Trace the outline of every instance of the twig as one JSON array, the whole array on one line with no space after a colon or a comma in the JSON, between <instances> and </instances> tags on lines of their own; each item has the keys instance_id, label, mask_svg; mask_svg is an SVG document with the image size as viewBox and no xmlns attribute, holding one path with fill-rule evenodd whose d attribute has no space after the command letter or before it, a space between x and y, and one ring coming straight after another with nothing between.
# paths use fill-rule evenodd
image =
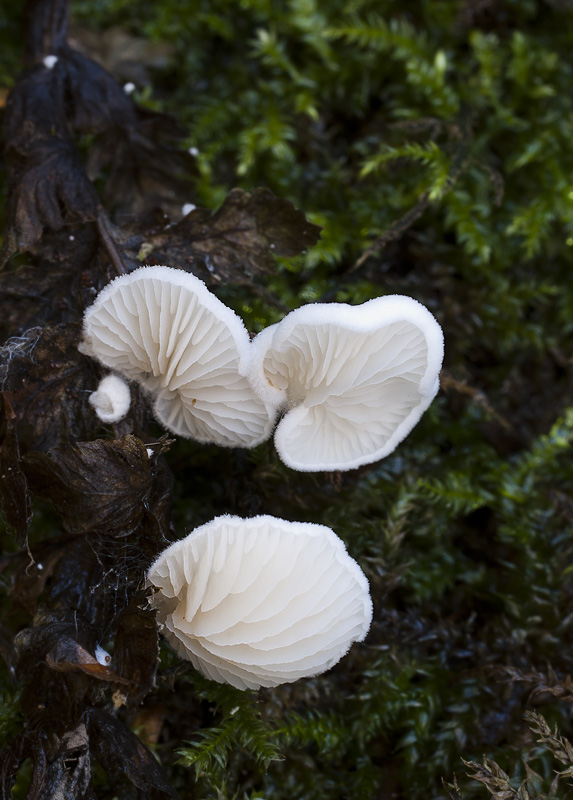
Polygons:
<instances>
[{"instance_id":1,"label":"twig","mask_svg":"<svg viewBox=\"0 0 573 800\"><path fill-rule=\"evenodd\" d=\"M506 430L513 430L511 423L492 407L484 392L481 390L471 386L464 381L458 380L443 370L440 376L440 383L441 387L445 392L454 391L460 394L471 398L476 404L482 408Z\"/></svg>"},{"instance_id":2,"label":"twig","mask_svg":"<svg viewBox=\"0 0 573 800\"><path fill-rule=\"evenodd\" d=\"M379 237L372 244L360 257L348 272L356 271L375 251L382 249L390 242L401 237L404 232L413 225L416 220L420 218L430 204L429 193L427 192L421 195L416 205L408 211L399 219L393 222L389 228ZM468 155L468 143L464 140L460 145L453 162L451 171L446 181L441 197L452 189L460 176L466 169L471 159Z\"/></svg>"},{"instance_id":3,"label":"twig","mask_svg":"<svg viewBox=\"0 0 573 800\"><path fill-rule=\"evenodd\" d=\"M113 267L118 276L126 274L128 270L118 246L113 236L107 215L101 205L97 212L96 223L97 229L101 240L107 252Z\"/></svg>"},{"instance_id":4,"label":"twig","mask_svg":"<svg viewBox=\"0 0 573 800\"><path fill-rule=\"evenodd\" d=\"M403 233L424 213L429 204L429 200L428 193L424 193L420 198L417 204L398 220L394 221L390 227L377 239L373 243L360 257L349 271L352 272L359 268L375 251L382 249L389 243L394 240L400 238Z\"/></svg>"}]
</instances>

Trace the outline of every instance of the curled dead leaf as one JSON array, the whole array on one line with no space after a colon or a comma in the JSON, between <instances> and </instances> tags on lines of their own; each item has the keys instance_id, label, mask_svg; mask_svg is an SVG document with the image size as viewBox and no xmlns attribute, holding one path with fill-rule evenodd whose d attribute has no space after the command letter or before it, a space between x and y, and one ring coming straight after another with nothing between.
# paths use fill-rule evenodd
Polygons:
<instances>
[{"instance_id":1,"label":"curled dead leaf","mask_svg":"<svg viewBox=\"0 0 573 800\"><path fill-rule=\"evenodd\" d=\"M130 434L119 440L99 440L62 445L45 453L29 453L25 459L25 470L32 489L36 494L50 500L62 518L65 527L70 533L83 534L99 530L111 535L128 535L136 529L144 517L148 499L152 489L152 476L149 456L143 442Z\"/></svg>"},{"instance_id":2,"label":"curled dead leaf","mask_svg":"<svg viewBox=\"0 0 573 800\"><path fill-rule=\"evenodd\" d=\"M192 272L209 284L230 280L236 283L270 271L275 263L274 256L291 257L316 244L320 237L320 227L309 222L302 211L298 210L290 201L275 196L269 189L262 187L252 192L246 192L238 188L231 190L218 210L214 212L199 207L187 215L176 225L148 237L147 245L152 245L153 263L165 264Z\"/></svg>"},{"instance_id":3,"label":"curled dead leaf","mask_svg":"<svg viewBox=\"0 0 573 800\"><path fill-rule=\"evenodd\" d=\"M130 681L120 676L110 667L99 662L97 658L70 636L61 636L46 655L46 662L51 669L61 672L82 672L89 676L103 681L129 685Z\"/></svg>"},{"instance_id":4,"label":"curled dead leaf","mask_svg":"<svg viewBox=\"0 0 573 800\"><path fill-rule=\"evenodd\" d=\"M92 438L99 428L100 423L88 404L89 393L98 383L92 362L78 352L77 345L80 335L79 326L72 324L62 324L51 327L29 329L23 335L7 341L0 349L0 388L9 395L14 414L14 423L22 453L32 446L34 450L44 450L57 446L60 442Z\"/></svg>"},{"instance_id":5,"label":"curled dead leaf","mask_svg":"<svg viewBox=\"0 0 573 800\"><path fill-rule=\"evenodd\" d=\"M88 713L88 729L92 750L108 774L112 776L124 774L137 788L155 798L177 798L177 794L169 785L157 760L144 744L113 715L101 709L93 708Z\"/></svg>"}]
</instances>

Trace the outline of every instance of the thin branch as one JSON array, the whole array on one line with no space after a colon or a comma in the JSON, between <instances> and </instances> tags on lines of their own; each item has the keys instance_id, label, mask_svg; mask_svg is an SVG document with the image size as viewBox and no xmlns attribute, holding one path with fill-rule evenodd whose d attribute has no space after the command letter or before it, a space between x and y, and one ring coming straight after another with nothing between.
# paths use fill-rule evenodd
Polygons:
<instances>
[{"instance_id":1,"label":"thin branch","mask_svg":"<svg viewBox=\"0 0 573 800\"><path fill-rule=\"evenodd\" d=\"M382 249L392 241L398 239L418 218L422 216L429 204L429 200L428 193L424 193L420 198L417 204L399 219L394 221L390 227L379 237L373 243L359 258L349 271L352 272L360 268L365 261L376 251Z\"/></svg>"},{"instance_id":2,"label":"thin branch","mask_svg":"<svg viewBox=\"0 0 573 800\"><path fill-rule=\"evenodd\" d=\"M114 269L118 276L126 274L128 270L118 245L113 235L107 214L101 205L98 211L96 221L97 230L103 245L106 250Z\"/></svg>"},{"instance_id":3,"label":"thin branch","mask_svg":"<svg viewBox=\"0 0 573 800\"><path fill-rule=\"evenodd\" d=\"M401 237L423 214L430 204L429 193L427 192L421 195L416 205L409 210L400 218L394 221L388 229L369 246L348 272L354 272L376 251L383 249L388 243ZM460 145L456 156L453 161L451 171L446 181L441 197L452 189L460 176L467 168L471 159L468 155L468 141L464 140Z\"/></svg>"},{"instance_id":4,"label":"thin branch","mask_svg":"<svg viewBox=\"0 0 573 800\"><path fill-rule=\"evenodd\" d=\"M470 398L480 407L505 429L510 431L514 428L509 421L493 408L483 391L471 386L465 381L456 379L443 369L440 376L440 386L446 393L453 391L459 394Z\"/></svg>"}]
</instances>

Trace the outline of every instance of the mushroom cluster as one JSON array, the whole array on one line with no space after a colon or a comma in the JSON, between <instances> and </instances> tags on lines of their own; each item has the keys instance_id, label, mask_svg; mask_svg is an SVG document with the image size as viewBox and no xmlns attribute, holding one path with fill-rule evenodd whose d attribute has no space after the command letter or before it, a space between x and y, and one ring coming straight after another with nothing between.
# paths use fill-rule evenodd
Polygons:
<instances>
[{"instance_id":1,"label":"mushroom cluster","mask_svg":"<svg viewBox=\"0 0 573 800\"><path fill-rule=\"evenodd\" d=\"M240 689L270 687L322 673L340 660L354 641L363 641L370 626L372 609L367 580L358 565L348 554L342 541L330 528L312 523L290 522L270 516L260 516L248 519L232 516L221 516L202 526L161 553L147 573L148 583L156 589L151 602L163 633L179 655L191 661L200 672L218 682L227 682Z\"/></svg>"},{"instance_id":2,"label":"mushroom cluster","mask_svg":"<svg viewBox=\"0 0 573 800\"><path fill-rule=\"evenodd\" d=\"M384 458L412 429L437 393L443 354L443 332L431 313L414 299L401 296L384 296L355 307L340 303L307 305L286 315L282 321L265 329L251 342L243 322L190 273L166 267L143 267L108 284L85 314L81 350L129 380L138 381L151 397L156 418L174 434L227 446L253 447L270 436L278 414L283 414L274 434L278 454L289 467L304 471L351 469ZM340 659L354 641L363 641L370 625L372 609L367 580L334 531L322 525L289 522L267 515L246 519L222 515L161 552L147 574L147 583L155 589L151 601L162 631L175 650L208 677L243 689L275 686L326 671ZM117 374L105 378L89 401L103 421L117 421L129 408L129 388Z\"/></svg>"},{"instance_id":3,"label":"mushroom cluster","mask_svg":"<svg viewBox=\"0 0 573 800\"><path fill-rule=\"evenodd\" d=\"M443 332L431 312L412 298L395 295L377 298L355 307L344 304L310 304L287 314L282 321L263 330L252 343L241 319L209 291L203 282L182 270L162 267L143 267L108 284L85 314L82 351L131 380L136 380L152 395L155 415L166 428L178 435L231 447L254 447L270 436L278 413L284 414L275 431L275 445L282 460L291 468L304 471L352 469L388 456L414 427L437 393L443 354ZM115 421L119 414L102 389L90 400L104 421Z\"/></svg>"},{"instance_id":4,"label":"mushroom cluster","mask_svg":"<svg viewBox=\"0 0 573 800\"><path fill-rule=\"evenodd\" d=\"M270 435L275 416L271 408L254 393L244 374L249 348L249 335L241 319L213 295L198 278L181 270L158 266L139 268L128 275L117 278L105 287L85 313L82 351L127 378L139 382L152 397L154 413L163 426L180 436L231 447L254 447Z\"/></svg>"},{"instance_id":5,"label":"mushroom cluster","mask_svg":"<svg viewBox=\"0 0 573 800\"><path fill-rule=\"evenodd\" d=\"M428 310L412 298L394 295L377 298L358 306L342 304L309 304L290 313L280 322L263 330L253 341L249 379L261 399L286 412L275 430L275 445L279 455L286 465L300 471L347 470L378 460L390 454L412 429L437 393L443 354L443 336L440 326Z\"/></svg>"}]
</instances>

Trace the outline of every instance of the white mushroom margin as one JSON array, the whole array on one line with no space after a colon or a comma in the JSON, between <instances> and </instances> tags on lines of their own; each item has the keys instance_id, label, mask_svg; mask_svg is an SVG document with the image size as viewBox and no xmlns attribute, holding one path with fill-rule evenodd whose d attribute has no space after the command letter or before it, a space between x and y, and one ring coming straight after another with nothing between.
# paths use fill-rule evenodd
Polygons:
<instances>
[{"instance_id":1,"label":"white mushroom margin","mask_svg":"<svg viewBox=\"0 0 573 800\"><path fill-rule=\"evenodd\" d=\"M286 465L299 471L346 470L377 461L391 453L416 424L437 393L444 349L442 330L432 314L422 305L410 297L393 295L374 299L357 306L336 303L306 305L290 313L280 322L262 331L251 343L251 362L248 375L254 389L263 400L286 412L276 429L274 445Z\"/></svg>"},{"instance_id":2,"label":"white mushroom margin","mask_svg":"<svg viewBox=\"0 0 573 800\"><path fill-rule=\"evenodd\" d=\"M328 527L312 523L290 522L267 515L247 519L225 515L214 519L166 549L147 572L147 582L157 590L150 601L163 634L181 657L188 659L204 675L220 683L228 683L242 690L275 686L322 673L339 661L354 641L362 641L368 632L372 617L372 607L367 580L357 563L349 556L341 539Z\"/></svg>"},{"instance_id":3,"label":"white mushroom margin","mask_svg":"<svg viewBox=\"0 0 573 800\"><path fill-rule=\"evenodd\" d=\"M244 375L250 343L248 333L241 319L210 292L201 280L184 271L163 266L141 267L127 275L115 279L102 290L84 315L84 338L79 350L131 380L137 380L152 396L155 416L167 429L180 436L231 447L253 447L269 437L275 420L274 410L256 395Z\"/></svg>"}]
</instances>

